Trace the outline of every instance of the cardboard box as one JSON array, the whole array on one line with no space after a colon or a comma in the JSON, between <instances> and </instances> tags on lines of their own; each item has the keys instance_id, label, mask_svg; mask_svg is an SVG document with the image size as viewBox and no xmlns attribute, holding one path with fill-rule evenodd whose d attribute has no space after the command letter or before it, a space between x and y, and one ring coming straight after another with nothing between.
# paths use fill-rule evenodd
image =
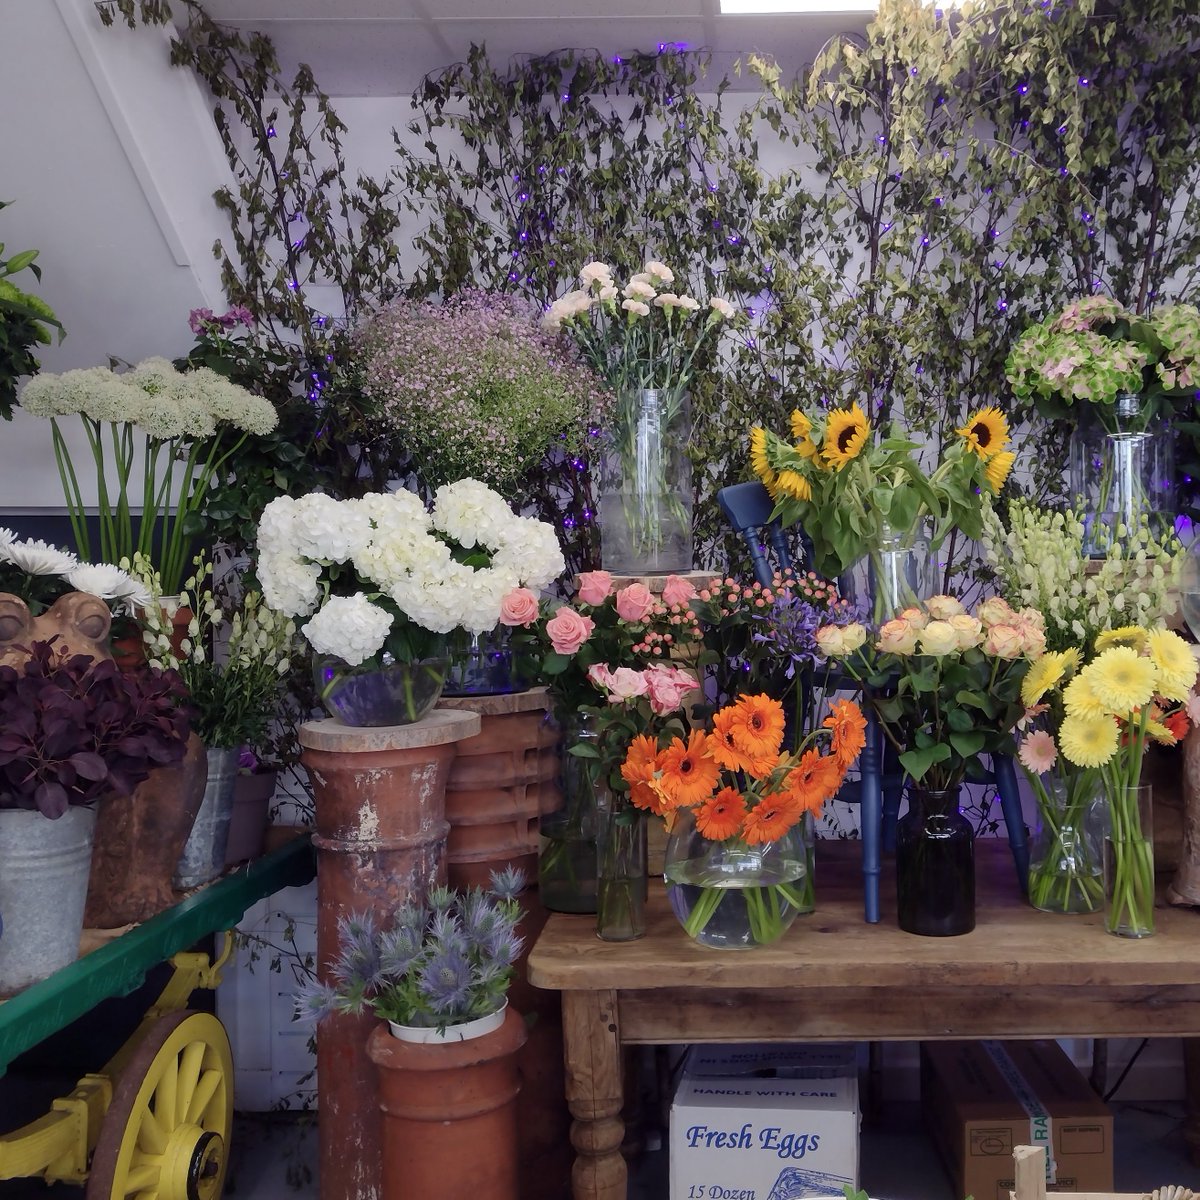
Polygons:
<instances>
[{"instance_id":1,"label":"cardboard box","mask_svg":"<svg viewBox=\"0 0 1200 1200\"><path fill-rule=\"evenodd\" d=\"M670 1200L796 1200L813 1197L841 1197L845 1183L857 1187L859 1111L857 1069L853 1047L720 1045L696 1047L690 1052L672 1109L670 1135Z\"/></svg>"},{"instance_id":2,"label":"cardboard box","mask_svg":"<svg viewBox=\"0 0 1200 1200\"><path fill-rule=\"evenodd\" d=\"M1021 1144L1047 1147L1047 1186L1050 1190L1104 1192L1113 1190L1112 1115L1055 1041L1040 1041L924 1043L921 1055L921 1095L925 1125L953 1179L956 1195L982 1200L1007 1200L1014 1187L1012 1149Z\"/></svg>"}]
</instances>

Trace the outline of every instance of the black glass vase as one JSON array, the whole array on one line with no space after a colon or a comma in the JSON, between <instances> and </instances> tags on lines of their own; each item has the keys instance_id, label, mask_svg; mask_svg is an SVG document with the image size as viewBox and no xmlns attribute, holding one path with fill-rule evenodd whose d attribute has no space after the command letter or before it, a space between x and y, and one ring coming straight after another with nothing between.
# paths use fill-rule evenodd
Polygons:
<instances>
[{"instance_id":1,"label":"black glass vase","mask_svg":"<svg viewBox=\"0 0 1200 1200\"><path fill-rule=\"evenodd\" d=\"M953 936L968 933L975 928L975 874L973 829L958 809L959 787L938 791L908 785L908 810L898 823L896 857L899 927L906 932L927 936Z\"/></svg>"}]
</instances>

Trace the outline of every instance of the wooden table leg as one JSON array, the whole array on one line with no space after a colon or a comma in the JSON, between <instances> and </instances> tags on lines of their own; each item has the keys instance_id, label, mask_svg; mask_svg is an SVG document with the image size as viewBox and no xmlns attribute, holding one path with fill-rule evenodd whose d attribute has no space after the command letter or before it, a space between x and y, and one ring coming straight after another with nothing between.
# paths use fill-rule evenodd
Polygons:
<instances>
[{"instance_id":1,"label":"wooden table leg","mask_svg":"<svg viewBox=\"0 0 1200 1200\"><path fill-rule=\"evenodd\" d=\"M1183 1038L1185 1078L1186 1109L1184 1123L1184 1134L1193 1164L1200 1166L1200 1038Z\"/></svg>"},{"instance_id":2,"label":"wooden table leg","mask_svg":"<svg viewBox=\"0 0 1200 1200\"><path fill-rule=\"evenodd\" d=\"M570 1139L577 1154L572 1173L572 1195L575 1200L627 1200L627 1168L620 1151L624 1135L623 1106L623 1073L616 992L610 991L563 991L564 1052L567 1102L574 1119Z\"/></svg>"}]
</instances>

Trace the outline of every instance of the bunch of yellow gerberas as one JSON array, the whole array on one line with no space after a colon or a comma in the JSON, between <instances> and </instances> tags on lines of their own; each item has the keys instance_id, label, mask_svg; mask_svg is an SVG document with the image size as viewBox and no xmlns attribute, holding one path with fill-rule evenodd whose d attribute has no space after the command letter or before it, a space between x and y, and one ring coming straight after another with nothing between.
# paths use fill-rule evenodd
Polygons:
<instances>
[{"instance_id":1,"label":"bunch of yellow gerberas","mask_svg":"<svg viewBox=\"0 0 1200 1200\"><path fill-rule=\"evenodd\" d=\"M778 840L808 812L816 813L839 789L847 771L865 744L865 720L854 702L836 699L822 725L808 734L793 752L782 751L786 717L781 702L765 695L744 695L714 714L711 731L693 730L685 740L675 736L662 748L651 735L635 736L620 770L635 806L664 816L683 808L693 809L697 830L711 841L738 839L748 845L762 845ZM817 745L823 741L829 745L825 754Z\"/></svg>"},{"instance_id":2,"label":"bunch of yellow gerberas","mask_svg":"<svg viewBox=\"0 0 1200 1200\"><path fill-rule=\"evenodd\" d=\"M775 501L774 514L786 525L801 522L814 547L813 568L826 578L836 578L857 560L879 548L886 533L915 536L922 521L932 519L932 547L935 551L953 528L961 528L970 539L982 536L980 493L999 494L1016 459L1009 448L1008 421L997 407L984 408L969 417L931 475L925 473L914 456L922 447L894 430L878 441L869 419L857 402L848 407L795 409L790 417L791 441L757 426L750 431L750 462L756 476L767 486Z\"/></svg>"}]
</instances>

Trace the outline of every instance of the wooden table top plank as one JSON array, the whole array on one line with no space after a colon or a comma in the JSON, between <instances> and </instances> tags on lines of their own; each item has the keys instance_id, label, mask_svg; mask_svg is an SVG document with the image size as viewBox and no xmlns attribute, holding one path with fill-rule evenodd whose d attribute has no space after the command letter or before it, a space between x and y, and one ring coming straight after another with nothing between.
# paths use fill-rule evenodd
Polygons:
<instances>
[{"instance_id":1,"label":"wooden table top plank","mask_svg":"<svg viewBox=\"0 0 1200 1200\"><path fill-rule=\"evenodd\" d=\"M896 927L894 878L887 862L881 883L883 918L877 926L863 922L860 848L857 843L821 842L818 847L816 912L798 919L778 944L746 951L713 950L688 939L671 912L661 880L651 879L646 937L630 943L608 943L596 938L594 917L552 914L529 958L529 979L535 986L558 990L649 990L662 988L797 989L957 987L1007 989L1026 987L1170 987L1200 983L1200 911L1161 907L1156 910L1157 936L1138 941L1113 937L1104 931L1102 914L1065 916L1035 912L1020 895L1006 841L986 839L977 845L978 875L977 927L971 934L949 938L928 938L905 934Z\"/></svg>"}]
</instances>

